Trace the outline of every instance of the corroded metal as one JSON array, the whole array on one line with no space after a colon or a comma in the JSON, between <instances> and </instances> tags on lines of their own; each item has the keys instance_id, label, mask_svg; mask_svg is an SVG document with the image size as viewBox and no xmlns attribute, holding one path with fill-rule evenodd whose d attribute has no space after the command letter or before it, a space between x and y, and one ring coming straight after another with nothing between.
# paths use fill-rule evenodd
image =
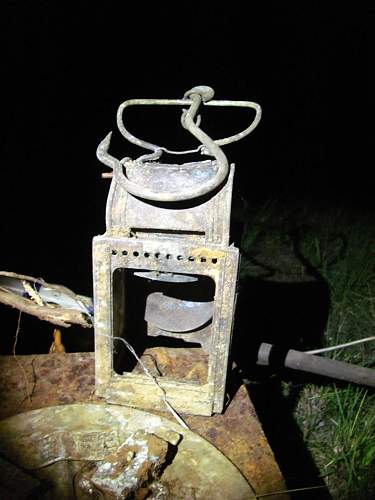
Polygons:
<instances>
[{"instance_id":1,"label":"corroded metal","mask_svg":"<svg viewBox=\"0 0 375 500\"><path fill-rule=\"evenodd\" d=\"M64 354L19 356L16 360L13 356L0 356L0 372L7 375L0 378L0 419L47 406L62 405L79 402L84 403L100 402L100 398L94 394L94 353L70 353ZM198 433L214 445L232 461L244 475L258 495L285 490L285 485L279 469L262 429L253 406L243 385L234 396L223 414L217 414L211 417L193 416L184 416L185 420L193 431ZM170 355L167 357L164 349L155 348L146 354L143 359L149 369L153 367L152 357L157 358L159 370L174 376L185 376L192 380L204 379L206 366L200 354L194 350L188 351L182 359L177 351L174 358ZM268 497L272 500L281 499L286 500L288 495L275 495ZM166 418L174 418L168 413L159 413Z\"/></svg>"},{"instance_id":2,"label":"corroded metal","mask_svg":"<svg viewBox=\"0 0 375 500\"><path fill-rule=\"evenodd\" d=\"M176 410L192 414L209 415L223 411L227 366L235 307L239 252L230 242L230 220L234 166L230 165L220 146L240 139L253 130L259 121L261 112L259 105L250 102L212 101L214 93L209 87L199 86L188 91L183 100L129 100L119 107L117 121L120 132L129 141L152 152L134 160L127 158L119 160L108 153L111 133L99 145L97 153L99 159L114 171L107 202L106 219L106 234L93 238L93 265L95 316L96 376L97 394L111 402L149 409L163 409L164 402L150 377L137 371L124 350L113 341L118 337L125 339L140 356L157 342L168 351L169 342L177 342L182 355L185 343L193 343L207 355L206 379L198 383L189 379L155 375L169 402ZM139 139L128 132L123 123L123 111L130 105L183 105L181 125L200 142L200 147L191 151L173 151ZM251 107L257 112L253 122L244 132L215 142L200 127L199 108L205 105ZM185 154L199 151L209 159L180 164L168 164L158 161L164 153Z\"/></svg>"},{"instance_id":3,"label":"corroded metal","mask_svg":"<svg viewBox=\"0 0 375 500\"><path fill-rule=\"evenodd\" d=\"M34 410L0 421L1 454L9 461L27 472L31 473L46 484L46 492L37 498L96 498L119 499L152 497L166 499L209 499L247 500L255 497L255 493L240 472L226 457L207 441L195 434L162 417L138 410L113 405L97 404L74 404ZM159 491L162 495L154 496Z\"/></svg>"}]
</instances>

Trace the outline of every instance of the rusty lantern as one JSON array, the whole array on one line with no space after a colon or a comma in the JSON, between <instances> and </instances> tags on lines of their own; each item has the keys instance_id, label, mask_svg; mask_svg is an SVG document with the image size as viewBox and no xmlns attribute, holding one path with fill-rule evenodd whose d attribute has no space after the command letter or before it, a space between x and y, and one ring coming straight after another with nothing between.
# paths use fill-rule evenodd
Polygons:
<instances>
[{"instance_id":1,"label":"rusty lantern","mask_svg":"<svg viewBox=\"0 0 375 500\"><path fill-rule=\"evenodd\" d=\"M221 147L244 137L256 127L261 117L261 107L254 102L212 100L214 93L210 87L198 86L185 93L184 99L130 99L119 106L116 123L125 139L152 152L133 160L127 157L119 160L108 153L111 133L100 144L96 153L100 161L113 170L106 211L106 233L93 239L93 260L95 323L95 364L97 393L107 401L147 409L164 409L163 400L155 387L156 380L168 402L178 411L192 414L209 415L223 411L226 377L236 298L239 252L230 241L230 220L234 165L229 165ZM201 143L196 149L188 151L173 151L136 138L124 127L123 114L126 107L140 105L183 106L181 124ZM255 118L245 131L224 139L212 140L200 127L200 117L196 114L201 106L228 106L247 107L255 110ZM187 154L199 152L207 158L179 165L159 162L163 154ZM191 360L198 360L196 367Z\"/></svg>"}]
</instances>

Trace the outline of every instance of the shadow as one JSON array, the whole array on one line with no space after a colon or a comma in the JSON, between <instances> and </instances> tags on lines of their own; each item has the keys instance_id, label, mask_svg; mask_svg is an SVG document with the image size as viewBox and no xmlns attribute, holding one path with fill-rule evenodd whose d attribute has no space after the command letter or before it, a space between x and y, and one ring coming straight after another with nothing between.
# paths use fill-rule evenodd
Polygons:
<instances>
[{"instance_id":1,"label":"shadow","mask_svg":"<svg viewBox=\"0 0 375 500\"><path fill-rule=\"evenodd\" d=\"M53 341L53 335L54 329L59 327L46 321L42 321L34 316L24 313L21 314L18 333L18 336L17 331L19 316L19 311L0 304L1 324L4 333L0 347L0 355L12 355L16 336L17 335L16 351L16 355L48 354L50 348ZM89 328L85 329L78 325L72 325L68 328L60 327L62 338L62 342L67 352L90 352L94 351L94 333L93 328Z\"/></svg>"},{"instance_id":2,"label":"shadow","mask_svg":"<svg viewBox=\"0 0 375 500\"><path fill-rule=\"evenodd\" d=\"M286 483L287 489L294 489L318 486L326 486L319 474L319 470L304 442L302 434L293 416L294 405L298 398L293 397L292 400L283 396L281 388L281 378L273 377L259 384L247 385L248 392L264 431ZM299 491L290 494L292 499L300 500L331 500L331 496L326 488L314 490Z\"/></svg>"},{"instance_id":3,"label":"shadow","mask_svg":"<svg viewBox=\"0 0 375 500\"><path fill-rule=\"evenodd\" d=\"M294 374L280 366L266 367L256 365L257 353L262 342L273 344L278 353L286 352L290 349L305 350L321 346L323 333L327 322L330 303L330 298L327 283L316 273L311 281L300 283L275 282L251 278L247 278L241 281L237 306L235 329L232 346L232 358L235 364L237 373L235 379L239 378L245 381L248 391L266 435L286 482L288 489L324 485L324 481L319 477L319 471L306 445L293 413L303 386L300 374L294 378ZM294 499L311 499L327 500L331 498L329 491L323 489L302 491L290 495ZM289 397L283 395L282 382L290 379Z\"/></svg>"}]
</instances>

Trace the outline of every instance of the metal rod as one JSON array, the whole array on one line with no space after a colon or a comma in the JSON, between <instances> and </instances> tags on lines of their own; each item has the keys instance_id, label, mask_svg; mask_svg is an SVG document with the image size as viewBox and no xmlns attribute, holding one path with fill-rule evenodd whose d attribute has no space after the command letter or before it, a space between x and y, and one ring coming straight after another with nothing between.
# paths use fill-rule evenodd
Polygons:
<instances>
[{"instance_id":1,"label":"metal rod","mask_svg":"<svg viewBox=\"0 0 375 500\"><path fill-rule=\"evenodd\" d=\"M258 352L257 365L274 365L273 359L277 362L281 361L285 367L300 371L321 375L341 380L371 387L375 387L375 370L363 367L340 361L305 353L291 349L286 354L283 360L277 359L277 349L273 345L266 343L262 343Z\"/></svg>"},{"instance_id":2,"label":"metal rod","mask_svg":"<svg viewBox=\"0 0 375 500\"><path fill-rule=\"evenodd\" d=\"M117 124L121 134L130 142L140 147L154 151L161 149L172 154L186 153L183 151L172 151L165 148L137 138L126 129L123 122L123 114L126 108L132 106L155 105L161 105L191 106L194 101L188 97L183 99L131 99L124 102L119 106L117 113ZM215 139L214 143L220 146L235 142L243 138L252 132L256 128L260 121L262 114L262 110L260 105L251 101L214 100L201 103L205 106L226 107L238 107L254 109L256 114L251 124L243 131L226 138L219 139Z\"/></svg>"}]
</instances>

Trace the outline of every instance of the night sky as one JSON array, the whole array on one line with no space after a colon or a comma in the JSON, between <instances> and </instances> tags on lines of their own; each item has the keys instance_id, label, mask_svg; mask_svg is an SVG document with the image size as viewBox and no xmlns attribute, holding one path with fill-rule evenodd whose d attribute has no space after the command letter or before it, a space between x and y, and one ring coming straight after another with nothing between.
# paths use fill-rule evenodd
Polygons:
<instances>
[{"instance_id":1,"label":"night sky","mask_svg":"<svg viewBox=\"0 0 375 500\"><path fill-rule=\"evenodd\" d=\"M134 151L116 131L115 117L118 105L130 97L181 98L186 90L201 84L213 86L217 99L252 100L263 107L263 118L256 131L241 142L224 148L228 158L237 165L236 192L253 205L272 197L318 203L323 200L360 209L371 207L375 185L370 163L364 154L368 135L366 130L368 33L372 14L338 7L327 11L324 2L292 3L283 9L266 3L262 10L250 2L246 14L241 3L229 3L225 8L216 3L204 8L199 4L143 5L130 9L126 2L107 3L79 2L70 11L65 2L8 2L3 8L2 78L1 193L1 269L42 277L47 281L64 284L79 293L91 295L91 241L93 236L104 232L105 205L109 181L101 179L101 172L108 170L95 158L96 146L110 130L114 130L112 153L121 158ZM138 136L172 148L191 147L197 144L180 127L180 111L174 108L168 112L155 109L130 113L128 127ZM227 136L245 128L251 117L248 111L220 110L203 117L202 128L215 138ZM13 320L15 312L1 312Z\"/></svg>"}]
</instances>

